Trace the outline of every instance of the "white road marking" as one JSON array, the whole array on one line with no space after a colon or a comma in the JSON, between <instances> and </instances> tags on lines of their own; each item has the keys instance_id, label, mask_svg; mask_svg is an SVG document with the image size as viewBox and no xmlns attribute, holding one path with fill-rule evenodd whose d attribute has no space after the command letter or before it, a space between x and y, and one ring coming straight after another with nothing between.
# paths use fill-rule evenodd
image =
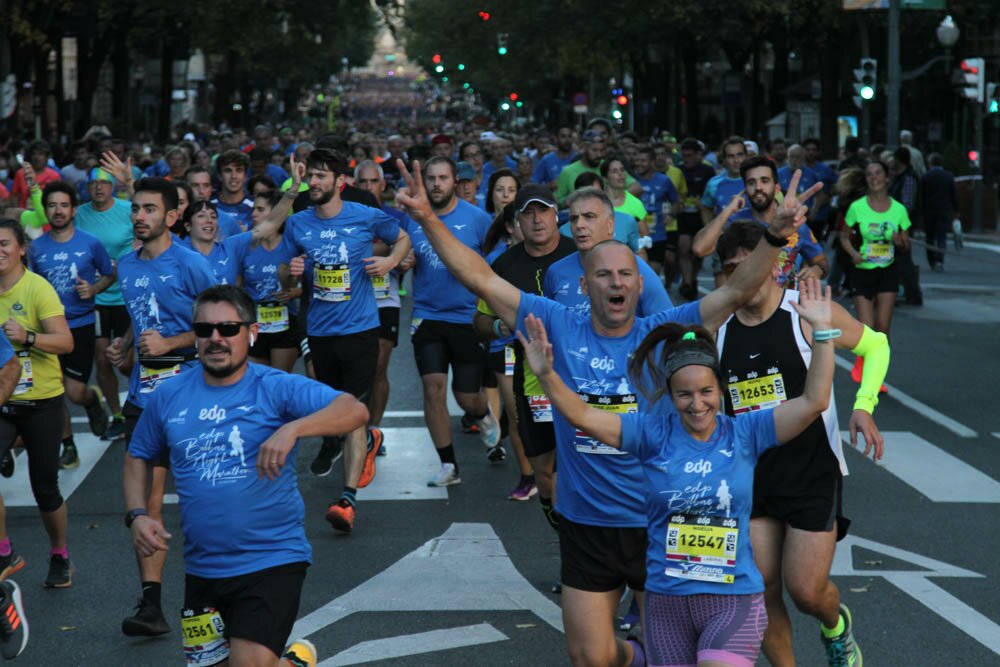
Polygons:
<instances>
[{"instance_id":1,"label":"white road marking","mask_svg":"<svg viewBox=\"0 0 1000 667\"><path fill-rule=\"evenodd\" d=\"M971 241L965 241L964 244L967 247L982 249L998 253L1000 253L1000 245L979 242Z\"/></svg>"},{"instance_id":2,"label":"white road marking","mask_svg":"<svg viewBox=\"0 0 1000 667\"><path fill-rule=\"evenodd\" d=\"M1000 432L993 432L992 435L996 438L1000 439Z\"/></svg>"},{"instance_id":3,"label":"white road marking","mask_svg":"<svg viewBox=\"0 0 1000 667\"><path fill-rule=\"evenodd\" d=\"M388 456L376 458L376 477L369 486L359 490L357 495L360 502L375 500L446 500L448 496L447 487L427 487L427 481L439 471L441 465L428 431L423 427L404 428L382 428Z\"/></svg>"},{"instance_id":4,"label":"white road marking","mask_svg":"<svg viewBox=\"0 0 1000 667\"><path fill-rule=\"evenodd\" d=\"M911 432L883 432L885 447L881 466L910 486L934 502L1000 503L1000 483L973 467ZM842 431L841 436L844 443L849 445L849 431Z\"/></svg>"},{"instance_id":5,"label":"white road marking","mask_svg":"<svg viewBox=\"0 0 1000 667\"><path fill-rule=\"evenodd\" d=\"M443 535L430 540L377 575L298 620L290 636L307 637L355 613L404 611L410 612L463 611L531 611L557 631L563 632L560 608L536 589L518 572L491 526L483 523L453 523ZM395 654L377 657L401 657Z\"/></svg>"},{"instance_id":6,"label":"white road marking","mask_svg":"<svg viewBox=\"0 0 1000 667\"><path fill-rule=\"evenodd\" d=\"M103 441L89 433L74 432L74 440L79 454L80 466L74 469L60 469L59 474L59 485L61 494L65 499L69 499L102 457L113 441ZM9 507L35 507L35 500L31 490L28 469L28 460L26 452L22 451L15 459L15 473L10 479L3 482L3 503Z\"/></svg>"},{"instance_id":7,"label":"white road marking","mask_svg":"<svg viewBox=\"0 0 1000 667\"><path fill-rule=\"evenodd\" d=\"M929 581L929 577L985 578L984 575L894 547L848 534L837 546L831 569L832 576L881 577L892 584L995 653L1000 654L1000 626L954 596ZM891 571L854 568L853 547L859 547L916 565L925 571Z\"/></svg>"},{"instance_id":8,"label":"white road marking","mask_svg":"<svg viewBox=\"0 0 1000 667\"><path fill-rule=\"evenodd\" d=\"M1000 291L1000 286L993 287L973 284L947 283L925 283L921 282L921 289L931 289L945 291L958 291L971 292L994 293Z\"/></svg>"},{"instance_id":9,"label":"white road marking","mask_svg":"<svg viewBox=\"0 0 1000 667\"><path fill-rule=\"evenodd\" d=\"M936 410L904 392L896 386L885 383L889 391L888 397L897 401L906 407L934 422L961 437L968 438L978 437L978 433L972 429ZM839 355L834 357L836 365L849 372L853 367L853 358L850 362Z\"/></svg>"},{"instance_id":10,"label":"white road marking","mask_svg":"<svg viewBox=\"0 0 1000 667\"><path fill-rule=\"evenodd\" d=\"M319 663L318 667L335 667L359 664L450 649L492 643L510 639L487 622L476 625L451 628L362 642Z\"/></svg>"}]
</instances>

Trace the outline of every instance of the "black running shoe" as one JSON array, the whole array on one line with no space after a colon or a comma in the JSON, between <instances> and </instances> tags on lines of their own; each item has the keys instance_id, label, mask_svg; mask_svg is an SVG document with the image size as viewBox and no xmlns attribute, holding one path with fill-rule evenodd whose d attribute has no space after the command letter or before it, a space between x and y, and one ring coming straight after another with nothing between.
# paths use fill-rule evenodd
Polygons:
<instances>
[{"instance_id":1,"label":"black running shoe","mask_svg":"<svg viewBox=\"0 0 1000 667\"><path fill-rule=\"evenodd\" d=\"M77 450L75 444L64 444L62 453L60 457L60 465L62 469L73 469L79 467L80 462Z\"/></svg>"},{"instance_id":2,"label":"black running shoe","mask_svg":"<svg viewBox=\"0 0 1000 667\"><path fill-rule=\"evenodd\" d=\"M10 576L24 567L26 563L21 556L12 550L10 554L4 556L0 554L0 581L6 580Z\"/></svg>"},{"instance_id":3,"label":"black running shoe","mask_svg":"<svg viewBox=\"0 0 1000 667\"><path fill-rule=\"evenodd\" d=\"M72 565L69 559L56 554L50 555L50 562L48 575L44 583L44 588L68 588L72 586Z\"/></svg>"},{"instance_id":4,"label":"black running shoe","mask_svg":"<svg viewBox=\"0 0 1000 667\"><path fill-rule=\"evenodd\" d=\"M171 632L160 607L144 598L140 598L134 615L123 620L121 627L123 634L133 637L142 636L158 636Z\"/></svg>"},{"instance_id":5,"label":"black running shoe","mask_svg":"<svg viewBox=\"0 0 1000 667\"><path fill-rule=\"evenodd\" d=\"M310 471L315 475L321 477L329 475L332 470L334 459L341 453L343 444L341 438L335 438L329 437L324 439L318 453L310 466Z\"/></svg>"},{"instance_id":6,"label":"black running shoe","mask_svg":"<svg viewBox=\"0 0 1000 667\"><path fill-rule=\"evenodd\" d=\"M7 478L12 477L15 471L15 458L12 449L8 449L0 459L0 476Z\"/></svg>"}]
</instances>

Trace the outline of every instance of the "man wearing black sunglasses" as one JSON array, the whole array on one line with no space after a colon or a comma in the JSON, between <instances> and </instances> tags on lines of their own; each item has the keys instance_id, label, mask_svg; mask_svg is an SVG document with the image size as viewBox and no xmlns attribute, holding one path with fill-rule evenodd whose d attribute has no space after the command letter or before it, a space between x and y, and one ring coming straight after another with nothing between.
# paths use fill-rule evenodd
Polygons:
<instances>
[{"instance_id":1,"label":"man wearing black sunglasses","mask_svg":"<svg viewBox=\"0 0 1000 667\"><path fill-rule=\"evenodd\" d=\"M128 524L137 553L145 557L166 552L171 537L159 519L149 516L146 501L147 468L168 457L178 490L184 539L185 597L181 623L188 664L213 664L230 657L230 664L315 664L315 648L304 639L285 646L297 615L302 586L312 554L304 529L304 504L297 486L295 447L298 438L346 434L366 425L369 411L355 397L299 375L248 362L250 348L258 334L254 302L242 288L220 284L199 294L195 302L193 328L201 372L191 372L162 386L150 398L134 431L126 458L124 484Z\"/></svg>"}]
</instances>

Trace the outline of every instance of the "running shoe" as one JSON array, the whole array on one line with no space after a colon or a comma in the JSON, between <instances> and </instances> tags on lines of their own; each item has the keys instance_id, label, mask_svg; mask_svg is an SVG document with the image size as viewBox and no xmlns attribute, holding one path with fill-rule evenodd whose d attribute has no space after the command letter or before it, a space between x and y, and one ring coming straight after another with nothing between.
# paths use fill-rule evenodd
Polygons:
<instances>
[{"instance_id":1,"label":"running shoe","mask_svg":"<svg viewBox=\"0 0 1000 667\"><path fill-rule=\"evenodd\" d=\"M857 356L851 371L851 377L854 382L860 384L862 380L864 361L864 357L860 356Z\"/></svg>"},{"instance_id":2,"label":"running shoe","mask_svg":"<svg viewBox=\"0 0 1000 667\"><path fill-rule=\"evenodd\" d=\"M853 636L853 626L851 614L847 606L841 603L840 608L840 614L845 624L843 632L839 636L828 638L821 630L821 639L825 647L828 667L863 667L862 653Z\"/></svg>"},{"instance_id":3,"label":"running shoe","mask_svg":"<svg viewBox=\"0 0 1000 667\"><path fill-rule=\"evenodd\" d=\"M526 477L522 477L521 481L508 495L508 500L523 501L528 500L537 494L538 490L534 478Z\"/></svg>"},{"instance_id":4,"label":"running shoe","mask_svg":"<svg viewBox=\"0 0 1000 667\"><path fill-rule=\"evenodd\" d=\"M12 477L15 471L15 457L12 448L9 448L0 459L0 476L7 478Z\"/></svg>"},{"instance_id":5,"label":"running shoe","mask_svg":"<svg viewBox=\"0 0 1000 667\"><path fill-rule=\"evenodd\" d=\"M71 469L78 468L80 464L78 453L75 444L69 443L71 444L64 444L62 453L60 457L60 465L62 469Z\"/></svg>"},{"instance_id":6,"label":"running shoe","mask_svg":"<svg viewBox=\"0 0 1000 667\"><path fill-rule=\"evenodd\" d=\"M387 454L387 450L384 444L385 443L381 444L377 452L377 456L382 457L386 456Z\"/></svg>"},{"instance_id":7,"label":"running shoe","mask_svg":"<svg viewBox=\"0 0 1000 667\"><path fill-rule=\"evenodd\" d=\"M494 465L503 464L506 460L507 456L505 448L501 445L498 445L488 450L487 454L487 458L490 463Z\"/></svg>"},{"instance_id":8,"label":"running shoe","mask_svg":"<svg viewBox=\"0 0 1000 667\"><path fill-rule=\"evenodd\" d=\"M3 581L0 585L0 634L2 638L0 645L0 652L5 660L11 660L18 656L26 647L29 636L28 622L24 614L21 592L17 584L13 581Z\"/></svg>"},{"instance_id":9,"label":"running shoe","mask_svg":"<svg viewBox=\"0 0 1000 667\"><path fill-rule=\"evenodd\" d=\"M636 596L633 594L630 605L626 614L622 618L619 625L619 630L629 632L630 639L632 633L630 632L634 627L639 625L640 617L638 604Z\"/></svg>"},{"instance_id":10,"label":"running shoe","mask_svg":"<svg viewBox=\"0 0 1000 667\"><path fill-rule=\"evenodd\" d=\"M50 555L50 561L48 575L44 583L44 588L68 588L72 586L72 565L69 559L56 554Z\"/></svg>"},{"instance_id":11,"label":"running shoe","mask_svg":"<svg viewBox=\"0 0 1000 667\"><path fill-rule=\"evenodd\" d=\"M464 413L460 421L463 433L470 434L475 434L479 433L479 428L476 422Z\"/></svg>"},{"instance_id":12,"label":"running shoe","mask_svg":"<svg viewBox=\"0 0 1000 667\"><path fill-rule=\"evenodd\" d=\"M26 563L21 556L12 550L11 553L5 556L0 556L0 581L6 580L10 576L24 567Z\"/></svg>"},{"instance_id":13,"label":"running shoe","mask_svg":"<svg viewBox=\"0 0 1000 667\"><path fill-rule=\"evenodd\" d=\"M125 427L124 418L119 416L114 416L111 420L102 438L102 440L112 441L125 436Z\"/></svg>"},{"instance_id":14,"label":"running shoe","mask_svg":"<svg viewBox=\"0 0 1000 667\"><path fill-rule=\"evenodd\" d=\"M297 639L290 643L283 654L282 659L287 661L295 667L316 667L318 658L316 649L313 643L305 639Z\"/></svg>"},{"instance_id":15,"label":"running shoe","mask_svg":"<svg viewBox=\"0 0 1000 667\"><path fill-rule=\"evenodd\" d=\"M442 463L440 469L436 475L427 482L428 487L443 487L462 483L458 475L455 464L449 463Z\"/></svg>"},{"instance_id":16,"label":"running shoe","mask_svg":"<svg viewBox=\"0 0 1000 667\"><path fill-rule=\"evenodd\" d=\"M342 450L342 442L340 438L328 437L323 439L321 446L315 458L310 465L310 470L315 476L322 477L329 475L332 470L334 459L339 456Z\"/></svg>"},{"instance_id":17,"label":"running shoe","mask_svg":"<svg viewBox=\"0 0 1000 667\"><path fill-rule=\"evenodd\" d=\"M479 429L480 438L483 444L489 449L494 449L500 444L500 425L490 410L487 414L476 422Z\"/></svg>"},{"instance_id":18,"label":"running shoe","mask_svg":"<svg viewBox=\"0 0 1000 667\"><path fill-rule=\"evenodd\" d=\"M158 636L171 632L160 607L144 598L140 598L136 606L136 612L133 616L125 618L122 622L121 627L122 633L129 637L146 636Z\"/></svg>"},{"instance_id":19,"label":"running shoe","mask_svg":"<svg viewBox=\"0 0 1000 667\"><path fill-rule=\"evenodd\" d=\"M336 503L329 506L326 512L325 517L334 529L338 531L348 533L352 531L355 517L355 509L350 503L342 499Z\"/></svg>"},{"instance_id":20,"label":"running shoe","mask_svg":"<svg viewBox=\"0 0 1000 667\"><path fill-rule=\"evenodd\" d=\"M961 252L964 248L964 235L961 221L957 218L952 221L953 240L956 251Z\"/></svg>"},{"instance_id":21,"label":"running shoe","mask_svg":"<svg viewBox=\"0 0 1000 667\"><path fill-rule=\"evenodd\" d=\"M365 488L372 482L375 476L376 472L375 458L382 445L384 437L382 432L379 428L373 427L370 430L370 438L367 444L367 448L362 471L356 488Z\"/></svg>"},{"instance_id":22,"label":"running shoe","mask_svg":"<svg viewBox=\"0 0 1000 667\"><path fill-rule=\"evenodd\" d=\"M89 406L85 408L91 432L97 437L101 437L107 432L109 415L104 406L103 401L103 394L98 386L94 385L89 387L93 392L96 400Z\"/></svg>"}]
</instances>

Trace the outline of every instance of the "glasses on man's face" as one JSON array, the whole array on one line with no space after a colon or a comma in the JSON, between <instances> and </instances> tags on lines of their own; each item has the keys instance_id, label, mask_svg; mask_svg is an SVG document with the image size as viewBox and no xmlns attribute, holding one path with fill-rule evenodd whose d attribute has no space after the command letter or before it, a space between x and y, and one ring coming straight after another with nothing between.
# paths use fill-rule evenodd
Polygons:
<instances>
[{"instance_id":1,"label":"glasses on man's face","mask_svg":"<svg viewBox=\"0 0 1000 667\"><path fill-rule=\"evenodd\" d=\"M482 152L477 151L475 152L466 152L465 155L465 159L475 158L479 158L483 156Z\"/></svg>"},{"instance_id":2,"label":"glasses on man's face","mask_svg":"<svg viewBox=\"0 0 1000 667\"><path fill-rule=\"evenodd\" d=\"M193 330L197 338L210 338L217 329L220 335L227 338L235 336L243 326L249 326L253 322L219 322L215 323L205 322L195 322L193 325Z\"/></svg>"}]
</instances>

